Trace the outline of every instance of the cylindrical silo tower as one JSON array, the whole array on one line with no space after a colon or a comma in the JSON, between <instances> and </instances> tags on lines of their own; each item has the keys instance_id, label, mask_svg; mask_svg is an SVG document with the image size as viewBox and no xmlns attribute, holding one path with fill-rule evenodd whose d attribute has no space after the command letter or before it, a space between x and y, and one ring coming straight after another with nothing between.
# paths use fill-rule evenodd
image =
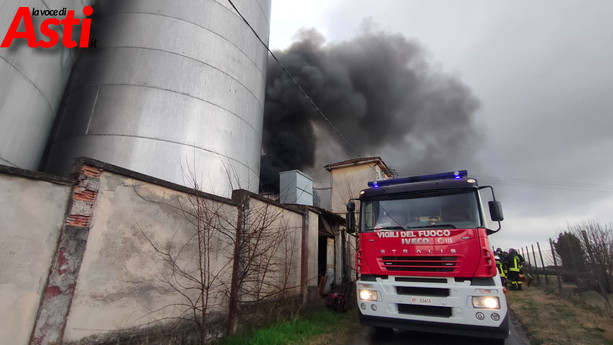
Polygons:
<instances>
[{"instance_id":1,"label":"cylindrical silo tower","mask_svg":"<svg viewBox=\"0 0 613 345\"><path fill-rule=\"evenodd\" d=\"M69 49L64 47L60 41L54 48L29 48L25 39L15 39L9 48L0 48L0 164L32 170L38 169L67 81L77 53L77 49ZM27 1L21 0L1 0L0 5L0 40L4 39L17 13L19 7L42 10L60 10L64 8L75 11L75 17L83 18L82 9L91 1L71 0L44 1L40 0ZM38 40L50 40L40 34L40 23L49 17L33 16L32 21ZM61 28L54 26L49 26L62 37ZM25 32L24 23L20 19L19 32ZM56 19L63 19L57 15Z\"/></svg>"},{"instance_id":2,"label":"cylindrical silo tower","mask_svg":"<svg viewBox=\"0 0 613 345\"><path fill-rule=\"evenodd\" d=\"M89 49L79 58L64 96L60 119L47 162L47 171L63 174L67 172L74 157L86 156L169 181L191 187L194 177L202 190L228 197L233 189L241 188L253 191L258 190L267 51L226 0L191 0L179 1L157 0L95 0L91 38L96 40L97 48ZM269 35L270 0L233 0L234 4L266 43Z\"/></svg>"}]
</instances>

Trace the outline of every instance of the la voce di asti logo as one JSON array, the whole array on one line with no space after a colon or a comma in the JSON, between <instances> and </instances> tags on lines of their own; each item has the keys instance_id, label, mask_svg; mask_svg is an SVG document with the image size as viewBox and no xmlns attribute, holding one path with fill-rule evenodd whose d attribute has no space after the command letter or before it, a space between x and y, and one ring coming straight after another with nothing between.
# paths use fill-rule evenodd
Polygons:
<instances>
[{"instance_id":1,"label":"la voce di asti logo","mask_svg":"<svg viewBox=\"0 0 613 345\"><path fill-rule=\"evenodd\" d=\"M28 47L34 48L38 47L45 48L50 48L55 46L60 40L60 34L51 28L54 26L63 26L61 41L64 46L68 48L80 47L85 48L90 46L90 43L95 46L95 40L90 41L91 19L87 18L79 19L74 17L75 11L64 8L61 10L40 10L33 8L31 12L29 7L20 7L17 12L4 38L0 47L5 48L10 47L14 40L21 39L27 40ZM33 14L35 16L66 16L62 19L54 18L48 18L42 21L40 28L41 35L45 36L48 40L43 39L37 40L36 34L32 18ZM81 32L78 43L72 39L73 28L81 25ZM93 11L92 6L84 6L83 13L86 17L92 15ZM22 20L24 24L24 31L18 31Z\"/></svg>"}]
</instances>

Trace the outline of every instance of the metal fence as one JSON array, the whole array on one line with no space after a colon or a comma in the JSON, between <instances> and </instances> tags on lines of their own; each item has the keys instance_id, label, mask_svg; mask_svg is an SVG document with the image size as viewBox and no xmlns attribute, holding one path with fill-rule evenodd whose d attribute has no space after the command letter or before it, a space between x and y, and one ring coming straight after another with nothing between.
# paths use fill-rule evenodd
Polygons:
<instances>
[{"instance_id":1,"label":"metal fence","mask_svg":"<svg viewBox=\"0 0 613 345\"><path fill-rule=\"evenodd\" d=\"M530 275L536 284L540 284L544 283L548 285L557 283L560 292L562 291L561 274L562 268L561 263L561 259L557 254L554 247L553 240L549 239L549 243L541 248L540 243L532 244L517 249L519 253L525 258L524 273Z\"/></svg>"},{"instance_id":2,"label":"metal fence","mask_svg":"<svg viewBox=\"0 0 613 345\"><path fill-rule=\"evenodd\" d=\"M574 245L560 245L561 237L556 241L550 238L548 242L541 247L541 243L530 244L516 249L525 259L523 270L524 275L530 277L533 284L550 286L557 289L558 293L563 293L563 283L572 283L577 290L594 290L601 293L608 307L609 303L608 296L611 291L612 283L611 246L601 243L597 240L592 239L584 230L575 234L571 234L575 240Z\"/></svg>"}]
</instances>

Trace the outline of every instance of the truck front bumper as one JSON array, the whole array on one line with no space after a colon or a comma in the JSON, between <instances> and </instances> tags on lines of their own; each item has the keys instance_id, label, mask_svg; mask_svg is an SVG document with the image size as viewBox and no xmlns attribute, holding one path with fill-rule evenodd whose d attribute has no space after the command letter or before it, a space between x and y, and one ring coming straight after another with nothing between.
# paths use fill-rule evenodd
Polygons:
<instances>
[{"instance_id":1,"label":"truck front bumper","mask_svg":"<svg viewBox=\"0 0 613 345\"><path fill-rule=\"evenodd\" d=\"M509 333L509 326L508 315L507 313L499 327L490 327L470 325L460 324L449 324L434 322L390 318L364 315L358 311L361 324L367 326L389 328L393 328L405 330L434 333L486 338L504 339L508 337Z\"/></svg>"},{"instance_id":2,"label":"truck front bumper","mask_svg":"<svg viewBox=\"0 0 613 345\"><path fill-rule=\"evenodd\" d=\"M489 279L458 279L450 277L444 278L391 276L393 277L378 277L373 281L358 281L356 285L358 300L358 307L362 324L371 326L480 337L506 338L508 334L508 312L504 290L497 276Z\"/></svg>"}]
</instances>

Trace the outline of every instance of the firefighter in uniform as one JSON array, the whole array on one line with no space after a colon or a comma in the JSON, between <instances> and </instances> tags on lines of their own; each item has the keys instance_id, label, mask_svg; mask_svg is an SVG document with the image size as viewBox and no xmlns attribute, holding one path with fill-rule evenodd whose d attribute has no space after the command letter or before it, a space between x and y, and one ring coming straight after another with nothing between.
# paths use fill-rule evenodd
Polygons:
<instances>
[{"instance_id":1,"label":"firefighter in uniform","mask_svg":"<svg viewBox=\"0 0 613 345\"><path fill-rule=\"evenodd\" d=\"M496 264L501 280L503 287L507 287L507 280L508 270L506 264L506 260L503 258L506 258L506 255L503 256L503 251L499 248L495 251L495 256Z\"/></svg>"},{"instance_id":2,"label":"firefighter in uniform","mask_svg":"<svg viewBox=\"0 0 613 345\"><path fill-rule=\"evenodd\" d=\"M508 279L511 285L511 290L522 290L522 282L520 276L523 266L524 262L524 258L514 249L510 248L508 252L507 262L508 272Z\"/></svg>"}]
</instances>

